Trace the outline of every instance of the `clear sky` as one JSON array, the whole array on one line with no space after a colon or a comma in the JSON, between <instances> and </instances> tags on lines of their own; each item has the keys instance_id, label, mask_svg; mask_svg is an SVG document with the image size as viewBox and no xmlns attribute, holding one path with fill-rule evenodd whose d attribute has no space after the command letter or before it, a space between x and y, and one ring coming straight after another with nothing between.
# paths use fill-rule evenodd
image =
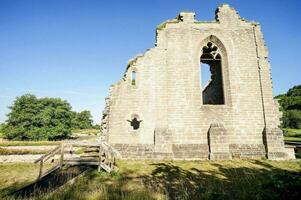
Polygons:
<instances>
[{"instance_id":1,"label":"clear sky","mask_svg":"<svg viewBox=\"0 0 301 200\"><path fill-rule=\"evenodd\" d=\"M175 18L180 11L195 11L197 20L213 20L216 7L222 3L227 3L234 7L244 19L260 22L270 54L269 58L271 62L275 95L285 92L294 85L301 84L300 52L301 36L301 0L157 0L45 0L0 0L0 122L5 121L8 108L16 97L26 93L32 93L40 97L59 97L69 101L76 111L88 110L92 112L95 122L99 123L104 103L104 99L108 94L108 86L121 79L125 70L128 60L154 46L155 38L155 27L165 20Z\"/></svg>"}]
</instances>

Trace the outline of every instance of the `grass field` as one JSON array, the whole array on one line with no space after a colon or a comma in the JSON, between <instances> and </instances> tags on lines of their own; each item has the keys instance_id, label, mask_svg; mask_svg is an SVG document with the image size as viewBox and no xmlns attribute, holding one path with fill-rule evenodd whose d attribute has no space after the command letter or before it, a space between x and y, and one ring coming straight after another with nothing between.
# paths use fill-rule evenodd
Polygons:
<instances>
[{"instance_id":1,"label":"grass field","mask_svg":"<svg viewBox=\"0 0 301 200\"><path fill-rule=\"evenodd\" d=\"M284 137L285 142L286 141L290 141L301 142L301 138L299 137Z\"/></svg>"},{"instance_id":2,"label":"grass field","mask_svg":"<svg viewBox=\"0 0 301 200\"><path fill-rule=\"evenodd\" d=\"M57 145L61 143L63 141L15 141L3 139L1 139L1 131L0 133L0 147L7 146L40 146L53 145ZM74 130L73 129L72 134L76 139L79 135L83 136L84 135L91 136L95 135L100 132L99 131L98 129L84 129L80 130Z\"/></svg>"},{"instance_id":3,"label":"grass field","mask_svg":"<svg viewBox=\"0 0 301 200\"><path fill-rule=\"evenodd\" d=\"M95 169L88 172L82 177L80 177L71 185L62 186L58 190L55 182L51 183L53 187L47 188L47 192L37 189L37 192L42 194L31 198L33 200L43 200L72 199L76 200L121 199L137 200L152 199L178 199L182 200L205 199L298 199L301 195L301 161L280 161L254 160L235 160L231 161L167 161L163 162L155 161L118 161L119 172L108 174L104 172L98 173ZM16 199L9 194L36 180L39 168L39 164L0 164L0 199ZM52 145L60 144L60 141L4 141L0 142L0 154L4 155L33 153L29 151L11 150L4 149L3 146L29 146ZM294 141L301 141L301 130L287 129L285 140ZM96 134L99 130L81 130L74 133L86 135ZM67 174L69 169L65 169ZM43 153L43 151L34 153Z\"/></svg>"},{"instance_id":4,"label":"grass field","mask_svg":"<svg viewBox=\"0 0 301 200\"><path fill-rule=\"evenodd\" d=\"M107 199L129 199L133 200L156 199L240 199L298 199L301 194L301 161L282 161L252 160L234 160L232 161L172 161L168 162L150 161L118 161L119 171L112 174L108 174L103 172L99 173L95 170L90 171L82 177L78 178L72 185L67 185L53 192L53 188L49 188L49 191L31 199L51 200L58 199L90 200ZM38 166L31 164L0 164L0 191L2 197L12 191L34 180L37 174Z\"/></svg>"},{"instance_id":5,"label":"grass field","mask_svg":"<svg viewBox=\"0 0 301 200\"><path fill-rule=\"evenodd\" d=\"M284 133L284 137L285 141L292 141L301 142L301 129L293 129L285 128L283 129Z\"/></svg>"}]
</instances>

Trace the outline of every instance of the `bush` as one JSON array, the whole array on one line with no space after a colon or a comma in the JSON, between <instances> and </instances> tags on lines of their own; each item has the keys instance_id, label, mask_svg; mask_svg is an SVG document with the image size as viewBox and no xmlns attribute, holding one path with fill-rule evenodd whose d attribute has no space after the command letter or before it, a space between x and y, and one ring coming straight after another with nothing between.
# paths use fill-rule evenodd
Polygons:
<instances>
[{"instance_id":1,"label":"bush","mask_svg":"<svg viewBox=\"0 0 301 200\"><path fill-rule=\"evenodd\" d=\"M84 111L80 113L73 112L70 104L66 101L62 100L58 98L42 98L38 99L35 95L27 94L20 97L18 97L10 108L11 111L8 115L8 119L6 123L3 128L3 134L7 139L18 140L57 140L67 138L71 135L71 129L76 128L84 128L92 126L92 117L89 111ZM73 124L74 120L79 124Z\"/></svg>"}]
</instances>

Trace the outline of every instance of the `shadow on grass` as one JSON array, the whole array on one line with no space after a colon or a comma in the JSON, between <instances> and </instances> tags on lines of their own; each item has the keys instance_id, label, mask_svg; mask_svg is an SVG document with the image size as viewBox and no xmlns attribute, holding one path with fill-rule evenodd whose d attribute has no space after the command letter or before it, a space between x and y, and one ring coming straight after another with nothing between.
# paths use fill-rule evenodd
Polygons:
<instances>
[{"instance_id":1,"label":"shadow on grass","mask_svg":"<svg viewBox=\"0 0 301 200\"><path fill-rule=\"evenodd\" d=\"M203 171L199 169L193 168L186 170L171 163L163 163L153 164L156 167L150 175L142 177L144 184L148 187L165 193L168 199L179 199L183 200L202 199L299 199L301 195L301 173L289 171L277 168L265 162L259 161L249 161L259 167L257 168L240 167L238 168L227 168L222 165L213 163L211 164L217 168L217 170L208 171L208 170Z\"/></svg>"},{"instance_id":2,"label":"shadow on grass","mask_svg":"<svg viewBox=\"0 0 301 200\"><path fill-rule=\"evenodd\" d=\"M40 180L11 193L8 197L19 199L42 196L46 194L54 191L66 184L69 181L77 177L91 168L86 166L76 166L72 167L68 167L60 169L59 169L48 175L44 177Z\"/></svg>"},{"instance_id":3,"label":"shadow on grass","mask_svg":"<svg viewBox=\"0 0 301 200\"><path fill-rule=\"evenodd\" d=\"M144 187L141 180L135 178L135 171L128 170L122 173L113 173L109 174L103 171L99 173L96 169L90 168L83 166L79 166L77 167L67 168L64 170L58 170L45 177L40 181L23 188L4 197L4 199L10 200L15 199L26 199L30 198L32 200L56 200L65 199L76 200L99 199L130 200L152 200L156 199L153 194ZM87 169L89 172L78 178L74 183L65 185L67 182L85 172ZM12 190L17 187L11 185L12 189L6 188L6 190Z\"/></svg>"},{"instance_id":4,"label":"shadow on grass","mask_svg":"<svg viewBox=\"0 0 301 200\"><path fill-rule=\"evenodd\" d=\"M129 200L154 200L156 199L152 193L148 189L144 187L140 179L138 181L134 176L134 172L129 170L121 174L119 173L113 173L109 174L105 172L97 172L97 170L94 170L79 179L72 186L66 187L62 191L54 193L42 199L48 200L53 199L70 199L79 200L96 199Z\"/></svg>"},{"instance_id":5,"label":"shadow on grass","mask_svg":"<svg viewBox=\"0 0 301 200\"><path fill-rule=\"evenodd\" d=\"M274 166L265 161L253 160L255 161L245 161L246 165L242 165L235 167L235 162L230 165L222 162L196 162L190 168L186 167L182 167L174 162L165 162L150 164L141 163L145 168L152 167L152 172L141 176L142 170L137 173L137 171L129 169L110 174L103 172L98 173L97 170L91 170L83 176L77 179L74 184L61 187L64 189L55 190L65 184L69 180L77 176L88 169L79 167L68 172L68 170L59 172L38 185L32 185L23 190L16 192L15 196L22 198L28 196L41 200L64 199L84 200L91 199L135 200L151 200L155 199L186 200L217 199L295 199L299 199L301 194L301 177L300 172L284 170ZM200 168L206 165L207 169ZM186 165L183 161L182 165ZM140 170L138 166L137 170ZM51 193L49 192L57 190Z\"/></svg>"}]
</instances>

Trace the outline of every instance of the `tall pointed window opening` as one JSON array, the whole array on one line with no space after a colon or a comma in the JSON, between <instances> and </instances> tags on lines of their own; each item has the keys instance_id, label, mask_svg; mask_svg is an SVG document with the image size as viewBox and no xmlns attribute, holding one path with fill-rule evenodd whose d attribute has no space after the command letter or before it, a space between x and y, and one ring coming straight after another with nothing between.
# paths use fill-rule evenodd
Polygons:
<instances>
[{"instance_id":1,"label":"tall pointed window opening","mask_svg":"<svg viewBox=\"0 0 301 200\"><path fill-rule=\"evenodd\" d=\"M136 85L136 72L134 71L132 71L131 78L131 85Z\"/></svg>"},{"instance_id":2,"label":"tall pointed window opening","mask_svg":"<svg viewBox=\"0 0 301 200\"><path fill-rule=\"evenodd\" d=\"M223 84L222 73L222 58L220 54L219 50L217 46L211 42L208 42L206 46L204 46L202 50L202 54L200 59L201 65L201 78L202 82L201 84L203 100L203 105L209 104L216 105L220 105L225 103L224 98ZM206 71L206 67L207 69L207 74Z\"/></svg>"}]
</instances>

